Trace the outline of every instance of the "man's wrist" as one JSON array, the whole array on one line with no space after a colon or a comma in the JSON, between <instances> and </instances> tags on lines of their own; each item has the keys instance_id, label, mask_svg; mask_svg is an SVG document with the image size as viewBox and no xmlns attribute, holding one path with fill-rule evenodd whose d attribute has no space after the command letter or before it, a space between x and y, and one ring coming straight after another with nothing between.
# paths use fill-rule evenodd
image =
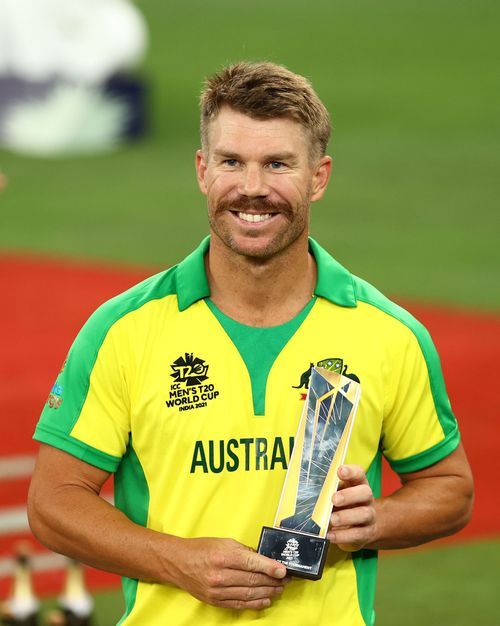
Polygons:
<instances>
[{"instance_id":1,"label":"man's wrist","mask_svg":"<svg viewBox=\"0 0 500 626\"><path fill-rule=\"evenodd\" d=\"M161 584L173 584L177 585L178 573L181 571L179 566L182 561L182 555L185 550L184 544L188 540L172 535L157 532L153 532L150 539L151 562L154 563L155 581Z\"/></svg>"}]
</instances>

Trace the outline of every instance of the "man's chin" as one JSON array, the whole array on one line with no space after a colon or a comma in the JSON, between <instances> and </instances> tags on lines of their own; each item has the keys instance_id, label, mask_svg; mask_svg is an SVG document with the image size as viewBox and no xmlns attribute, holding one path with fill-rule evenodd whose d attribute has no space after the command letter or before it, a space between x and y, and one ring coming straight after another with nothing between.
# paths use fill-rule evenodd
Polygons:
<instances>
[{"instance_id":1,"label":"man's chin","mask_svg":"<svg viewBox=\"0 0 500 626\"><path fill-rule=\"evenodd\" d=\"M221 228L219 224L211 222L211 234L218 239L218 244L236 254L249 259L262 260L267 260L273 257L278 256L295 244L304 237L307 241L307 228L299 229L291 229L272 232L270 228L267 233L260 229L245 229L246 231L238 232L237 229Z\"/></svg>"},{"instance_id":2,"label":"man's chin","mask_svg":"<svg viewBox=\"0 0 500 626\"><path fill-rule=\"evenodd\" d=\"M261 260L267 260L279 254L288 247L286 243L275 238L253 237L234 237L229 240L224 242L232 251L239 255L250 259Z\"/></svg>"}]
</instances>

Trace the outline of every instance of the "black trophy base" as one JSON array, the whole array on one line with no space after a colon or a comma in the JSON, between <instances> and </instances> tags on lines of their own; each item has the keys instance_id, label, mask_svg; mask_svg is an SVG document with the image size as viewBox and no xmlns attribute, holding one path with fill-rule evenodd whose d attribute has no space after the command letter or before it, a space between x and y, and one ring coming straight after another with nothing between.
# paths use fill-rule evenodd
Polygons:
<instances>
[{"instance_id":1,"label":"black trophy base","mask_svg":"<svg viewBox=\"0 0 500 626\"><path fill-rule=\"evenodd\" d=\"M258 548L258 552L285 565L289 575L318 581L321 577L327 554L329 543L327 539L294 531L278 528L263 526Z\"/></svg>"}]
</instances>

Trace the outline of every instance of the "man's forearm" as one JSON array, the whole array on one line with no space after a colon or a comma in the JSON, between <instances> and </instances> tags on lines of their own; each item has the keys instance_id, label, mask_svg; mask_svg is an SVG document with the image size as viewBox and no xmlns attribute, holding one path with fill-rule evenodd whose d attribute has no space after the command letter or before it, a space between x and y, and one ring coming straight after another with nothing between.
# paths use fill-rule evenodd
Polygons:
<instances>
[{"instance_id":1,"label":"man's forearm","mask_svg":"<svg viewBox=\"0 0 500 626\"><path fill-rule=\"evenodd\" d=\"M132 578L158 582L171 582L163 561L171 554L174 561L176 552L179 548L179 538L161 534L133 523L120 511L96 494L77 486L66 486L55 493L47 494L44 490L37 494L32 488L28 506L30 524L35 535L42 543L54 551L62 553L94 567Z\"/></svg>"},{"instance_id":2,"label":"man's forearm","mask_svg":"<svg viewBox=\"0 0 500 626\"><path fill-rule=\"evenodd\" d=\"M472 498L472 491L461 477L449 476L451 477L424 478L407 483L391 495L375 500L376 521L376 538L365 547L380 549L392 549L412 547L442 537L453 534L465 526L470 517Z\"/></svg>"}]
</instances>

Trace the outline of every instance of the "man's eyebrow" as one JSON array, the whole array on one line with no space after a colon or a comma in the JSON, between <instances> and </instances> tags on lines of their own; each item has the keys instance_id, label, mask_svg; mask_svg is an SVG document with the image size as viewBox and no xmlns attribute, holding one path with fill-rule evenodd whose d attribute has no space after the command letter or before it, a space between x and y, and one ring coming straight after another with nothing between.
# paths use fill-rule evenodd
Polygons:
<instances>
[{"instance_id":1,"label":"man's eyebrow","mask_svg":"<svg viewBox=\"0 0 500 626\"><path fill-rule=\"evenodd\" d=\"M283 151L285 152L271 153L263 156L263 162L272 162L279 161L290 162L290 161L294 162L299 158L294 152L288 151ZM241 155L234 151L222 149L215 149L213 152L214 155L222 158L239 160L241 159Z\"/></svg>"},{"instance_id":2,"label":"man's eyebrow","mask_svg":"<svg viewBox=\"0 0 500 626\"><path fill-rule=\"evenodd\" d=\"M217 156L222 158L239 160L240 159L240 155L233 151L221 149L214 149L213 154Z\"/></svg>"},{"instance_id":3,"label":"man's eyebrow","mask_svg":"<svg viewBox=\"0 0 500 626\"><path fill-rule=\"evenodd\" d=\"M296 161L298 157L294 152L288 151L283 152L273 153L265 156L263 160L270 162L278 161L279 162L283 161L285 162Z\"/></svg>"}]
</instances>

